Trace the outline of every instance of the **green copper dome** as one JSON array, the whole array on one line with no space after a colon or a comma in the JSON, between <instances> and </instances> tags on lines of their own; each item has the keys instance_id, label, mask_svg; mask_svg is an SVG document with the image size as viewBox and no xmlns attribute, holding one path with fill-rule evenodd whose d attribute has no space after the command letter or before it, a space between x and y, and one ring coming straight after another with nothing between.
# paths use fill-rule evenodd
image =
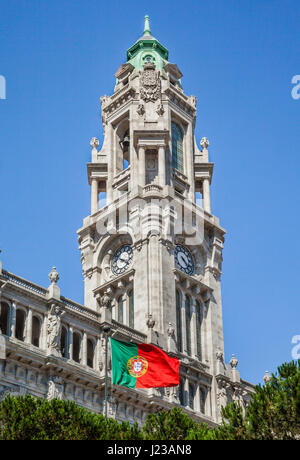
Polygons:
<instances>
[{"instance_id":1,"label":"green copper dome","mask_svg":"<svg viewBox=\"0 0 300 460\"><path fill-rule=\"evenodd\" d=\"M153 62L158 70L162 70L166 62L168 62L168 50L155 38L151 34L149 23L149 18L146 14L145 19L145 23L143 36L132 46L127 50L127 61L136 69L142 69L145 62Z\"/></svg>"}]
</instances>

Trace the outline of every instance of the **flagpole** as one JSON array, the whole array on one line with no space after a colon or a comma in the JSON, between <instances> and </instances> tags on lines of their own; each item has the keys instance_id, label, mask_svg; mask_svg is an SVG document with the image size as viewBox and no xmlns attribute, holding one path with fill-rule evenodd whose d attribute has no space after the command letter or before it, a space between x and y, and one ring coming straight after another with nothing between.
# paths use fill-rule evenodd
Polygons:
<instances>
[{"instance_id":1,"label":"flagpole","mask_svg":"<svg viewBox=\"0 0 300 460\"><path fill-rule=\"evenodd\" d=\"M103 330L105 334L105 394L104 398L105 408L105 417L107 420L107 416L108 392L108 335L110 331L111 330L109 326L105 326L104 325Z\"/></svg>"}]
</instances>

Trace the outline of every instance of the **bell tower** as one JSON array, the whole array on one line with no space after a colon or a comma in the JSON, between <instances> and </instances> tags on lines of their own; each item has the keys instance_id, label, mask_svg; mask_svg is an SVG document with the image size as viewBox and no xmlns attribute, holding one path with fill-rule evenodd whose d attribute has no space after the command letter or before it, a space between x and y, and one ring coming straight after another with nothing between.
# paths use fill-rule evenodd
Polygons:
<instances>
[{"instance_id":1,"label":"bell tower","mask_svg":"<svg viewBox=\"0 0 300 460\"><path fill-rule=\"evenodd\" d=\"M194 135L196 116L196 98L185 94L181 83L182 73L176 64L169 62L169 51L150 33L149 16L145 16L144 34L127 50L127 61L115 72L116 82L113 95L101 97L102 122L104 133L103 145L99 151L99 142L95 137L91 141L91 162L87 164L88 180L91 187L91 213L84 219L82 228L78 231L85 288L85 306L99 312L101 325L108 324L120 339L152 343L179 358L181 362L181 383L180 389L161 391L160 398L166 405L179 404L205 419L215 421L219 420L220 404L218 375L231 379L231 372L224 362L221 286L222 251L225 231L211 211L210 188L214 165L209 160L209 141L203 137L198 148Z\"/></svg>"}]
</instances>

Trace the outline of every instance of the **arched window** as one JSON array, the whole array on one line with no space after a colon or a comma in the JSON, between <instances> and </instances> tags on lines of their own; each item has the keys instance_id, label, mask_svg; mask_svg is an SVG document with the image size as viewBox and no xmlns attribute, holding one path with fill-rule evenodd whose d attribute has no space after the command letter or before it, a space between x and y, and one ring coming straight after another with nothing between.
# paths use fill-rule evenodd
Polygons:
<instances>
[{"instance_id":1,"label":"arched window","mask_svg":"<svg viewBox=\"0 0 300 460\"><path fill-rule=\"evenodd\" d=\"M33 316L32 321L32 333L31 342L34 346L39 347L40 345L40 339L41 325L39 317Z\"/></svg>"},{"instance_id":2,"label":"arched window","mask_svg":"<svg viewBox=\"0 0 300 460\"><path fill-rule=\"evenodd\" d=\"M25 322L25 311L21 309L17 309L16 316L16 338L22 341L24 341L25 337L24 338Z\"/></svg>"},{"instance_id":3,"label":"arched window","mask_svg":"<svg viewBox=\"0 0 300 460\"><path fill-rule=\"evenodd\" d=\"M133 290L131 290L128 294L128 298L129 316L129 327L134 328L134 297Z\"/></svg>"},{"instance_id":4,"label":"arched window","mask_svg":"<svg viewBox=\"0 0 300 460\"><path fill-rule=\"evenodd\" d=\"M181 310L181 294L177 289L176 291L176 315L177 335L177 345L178 351L182 352L182 329Z\"/></svg>"},{"instance_id":5,"label":"arched window","mask_svg":"<svg viewBox=\"0 0 300 460\"><path fill-rule=\"evenodd\" d=\"M93 368L94 366L94 344L92 340L91 339L87 339L87 366L90 366L88 367Z\"/></svg>"},{"instance_id":6,"label":"arched window","mask_svg":"<svg viewBox=\"0 0 300 460\"><path fill-rule=\"evenodd\" d=\"M66 358L67 356L67 331L66 327L62 326L61 333L61 337L60 348L62 356Z\"/></svg>"},{"instance_id":7,"label":"arched window","mask_svg":"<svg viewBox=\"0 0 300 460\"><path fill-rule=\"evenodd\" d=\"M189 296L186 296L185 308L186 324L186 340L187 354L190 355L191 355L191 301Z\"/></svg>"},{"instance_id":8,"label":"arched window","mask_svg":"<svg viewBox=\"0 0 300 460\"><path fill-rule=\"evenodd\" d=\"M80 353L81 337L79 333L75 332L73 334L73 359L74 361L79 363L80 361Z\"/></svg>"},{"instance_id":9,"label":"arched window","mask_svg":"<svg viewBox=\"0 0 300 460\"><path fill-rule=\"evenodd\" d=\"M0 310L0 333L1 333L5 335L9 335L8 327L9 315L9 306L5 303L1 303Z\"/></svg>"},{"instance_id":10,"label":"arched window","mask_svg":"<svg viewBox=\"0 0 300 460\"><path fill-rule=\"evenodd\" d=\"M174 122L171 123L172 137L172 161L173 167L177 169L181 172L183 172L183 134L181 128Z\"/></svg>"},{"instance_id":11,"label":"arched window","mask_svg":"<svg viewBox=\"0 0 300 460\"><path fill-rule=\"evenodd\" d=\"M200 360L202 360L202 351L201 340L201 336L202 330L201 332L202 320L202 315L201 306L199 302L197 300L196 305L196 327L197 347L197 354Z\"/></svg>"}]
</instances>

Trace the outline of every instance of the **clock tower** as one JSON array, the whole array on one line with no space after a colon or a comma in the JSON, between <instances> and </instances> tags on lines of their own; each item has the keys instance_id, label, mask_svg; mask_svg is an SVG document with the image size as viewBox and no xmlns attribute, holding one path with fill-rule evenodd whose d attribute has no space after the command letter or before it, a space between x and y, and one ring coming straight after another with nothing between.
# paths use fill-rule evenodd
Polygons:
<instances>
[{"instance_id":1,"label":"clock tower","mask_svg":"<svg viewBox=\"0 0 300 460\"><path fill-rule=\"evenodd\" d=\"M211 209L210 190L214 165L209 160L209 141L203 136L198 147L194 134L196 118L196 98L185 94L182 85L182 73L176 64L170 62L168 50L151 34L148 17L146 15L144 33L127 51L127 60L115 72L116 82L113 95L101 97L102 122L104 133L104 140L100 150L97 138L91 140L91 162L87 164L88 181L91 188L91 210L78 233L85 288L85 306L99 313L101 326L109 325L115 338L127 341L152 343L180 360L180 387L172 389L131 390L123 387L109 388L117 418L121 419L122 404L130 400L133 408L142 403L148 411L179 405L196 419L212 424L220 422L220 407L236 397L245 406L251 390L250 385L240 379L234 359L229 367L224 361L221 285L222 252L225 231ZM99 367L103 370L103 349L99 359Z\"/></svg>"}]
</instances>

